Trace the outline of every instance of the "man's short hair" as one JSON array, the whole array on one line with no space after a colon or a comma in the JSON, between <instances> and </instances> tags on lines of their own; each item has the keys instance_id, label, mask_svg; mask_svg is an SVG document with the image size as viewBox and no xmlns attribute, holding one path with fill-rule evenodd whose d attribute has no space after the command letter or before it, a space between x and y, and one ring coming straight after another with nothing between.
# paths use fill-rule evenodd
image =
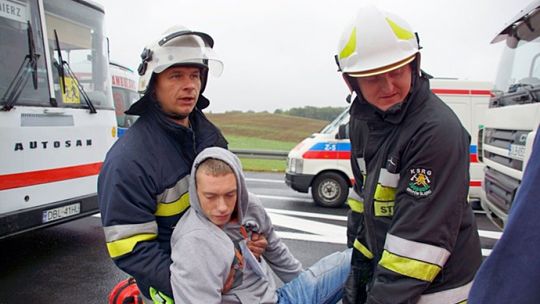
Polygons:
<instances>
[{"instance_id":1,"label":"man's short hair","mask_svg":"<svg viewBox=\"0 0 540 304\"><path fill-rule=\"evenodd\" d=\"M234 172L230 165L222 160L213 158L209 158L204 160L197 166L196 174L200 171L206 174L214 176L218 176L225 175L230 173L234 173Z\"/></svg>"}]
</instances>

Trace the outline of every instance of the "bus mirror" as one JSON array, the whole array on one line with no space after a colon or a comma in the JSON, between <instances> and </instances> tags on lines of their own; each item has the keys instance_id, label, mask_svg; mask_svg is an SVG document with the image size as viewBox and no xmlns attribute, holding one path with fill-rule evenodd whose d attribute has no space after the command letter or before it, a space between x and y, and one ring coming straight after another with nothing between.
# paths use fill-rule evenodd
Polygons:
<instances>
[{"instance_id":1,"label":"bus mirror","mask_svg":"<svg viewBox=\"0 0 540 304\"><path fill-rule=\"evenodd\" d=\"M339 126L338 131L335 137L337 139L349 139L349 124L347 123Z\"/></svg>"}]
</instances>

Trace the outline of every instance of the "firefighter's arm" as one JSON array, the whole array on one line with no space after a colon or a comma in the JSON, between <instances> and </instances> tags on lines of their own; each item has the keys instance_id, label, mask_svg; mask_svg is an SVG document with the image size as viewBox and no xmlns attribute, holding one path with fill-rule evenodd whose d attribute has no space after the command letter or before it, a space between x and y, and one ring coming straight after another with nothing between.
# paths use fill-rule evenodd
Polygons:
<instances>
[{"instance_id":1,"label":"firefighter's arm","mask_svg":"<svg viewBox=\"0 0 540 304\"><path fill-rule=\"evenodd\" d=\"M441 123L429 125L414 136L407 148L401 155L401 163L391 226L386 236L383 252L374 273L374 283L369 293L367 303L416 303L426 288L436 280L454 248L468 190L469 174L469 138L460 126L447 125Z\"/></svg>"},{"instance_id":2,"label":"firefighter's arm","mask_svg":"<svg viewBox=\"0 0 540 304\"><path fill-rule=\"evenodd\" d=\"M98 191L102 222L103 223L108 253L118 267L135 278L139 285L143 285L153 287L155 291L165 296L172 297L172 292L170 284L170 256L160 245L157 239L159 233L155 215L155 199L152 195L151 183L146 178L140 167L118 159L114 159L104 164L98 180ZM150 290L140 290L147 298L151 297Z\"/></svg>"}]
</instances>

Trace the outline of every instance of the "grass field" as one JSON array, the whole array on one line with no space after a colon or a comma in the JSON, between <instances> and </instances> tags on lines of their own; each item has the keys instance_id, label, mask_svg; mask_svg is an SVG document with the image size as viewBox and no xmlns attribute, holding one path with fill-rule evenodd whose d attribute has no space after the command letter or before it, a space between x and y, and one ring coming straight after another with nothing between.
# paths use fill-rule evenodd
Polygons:
<instances>
[{"instance_id":1,"label":"grass field","mask_svg":"<svg viewBox=\"0 0 540 304\"><path fill-rule=\"evenodd\" d=\"M322 129L329 121L311 119L291 116L265 113L244 113L232 112L234 113L207 114L208 118L220 128L228 141L230 149L276 150L281 151L288 151L306 137ZM244 169L250 171L261 171L284 172L286 168L286 160L272 160L250 159L244 158L241 159Z\"/></svg>"},{"instance_id":2,"label":"grass field","mask_svg":"<svg viewBox=\"0 0 540 304\"><path fill-rule=\"evenodd\" d=\"M240 136L246 138L270 140L281 142L292 142L297 143L305 137L322 129L329 122L322 120L318 120L292 116L266 113L245 113L231 112L233 113L207 114L208 118L220 128L227 139L230 136ZM252 148L257 150L257 147Z\"/></svg>"}]
</instances>

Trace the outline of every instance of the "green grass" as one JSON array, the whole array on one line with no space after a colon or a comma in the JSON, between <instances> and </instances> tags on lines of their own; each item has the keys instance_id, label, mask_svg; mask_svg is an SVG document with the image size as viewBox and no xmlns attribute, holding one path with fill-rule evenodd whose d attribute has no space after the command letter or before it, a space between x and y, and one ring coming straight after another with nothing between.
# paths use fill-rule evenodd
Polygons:
<instances>
[{"instance_id":1,"label":"green grass","mask_svg":"<svg viewBox=\"0 0 540 304\"><path fill-rule=\"evenodd\" d=\"M288 151L295 147L298 142L291 142L274 140L254 137L240 136L233 135L229 135L225 137L229 143L229 149L240 149L263 150L267 150Z\"/></svg>"},{"instance_id":2,"label":"green grass","mask_svg":"<svg viewBox=\"0 0 540 304\"><path fill-rule=\"evenodd\" d=\"M269 160L261 159L241 158L242 167L246 171L269 172L285 172L287 164L286 165L286 160Z\"/></svg>"}]
</instances>

